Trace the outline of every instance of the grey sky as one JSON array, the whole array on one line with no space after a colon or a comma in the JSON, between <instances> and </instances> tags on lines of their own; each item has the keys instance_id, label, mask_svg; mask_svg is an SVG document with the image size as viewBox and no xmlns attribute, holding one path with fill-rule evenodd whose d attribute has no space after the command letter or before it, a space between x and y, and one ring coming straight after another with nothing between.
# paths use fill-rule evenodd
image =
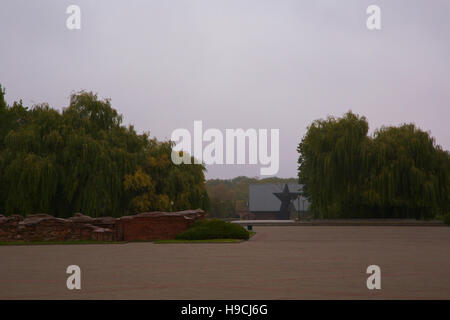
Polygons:
<instances>
[{"instance_id":1,"label":"grey sky","mask_svg":"<svg viewBox=\"0 0 450 320\"><path fill-rule=\"evenodd\" d=\"M22 99L26 105L45 102L58 109L67 106L69 93L85 89L112 99L113 107L123 114L125 124L133 123L140 132L144 130L161 139L169 138L175 128L193 129L193 120L202 120L205 128L280 128L280 168L278 176L287 177L296 176L297 158L296 147L311 121L331 115L339 116L350 109L368 118L371 132L382 125L396 125L406 122L413 122L431 133L446 150L450 149L450 0L347 1L225 0L155 0L151 1L71 0L0 0L0 28L2 35L0 54L0 83L7 89L7 102ZM208 166L207 177L230 178L239 175L255 176L259 174L259 165ZM366 7L371 4L380 5L382 12L382 31L369 31L366 27ZM80 5L82 13L82 30L71 31L66 28L66 7L71 4Z\"/></svg>"}]
</instances>

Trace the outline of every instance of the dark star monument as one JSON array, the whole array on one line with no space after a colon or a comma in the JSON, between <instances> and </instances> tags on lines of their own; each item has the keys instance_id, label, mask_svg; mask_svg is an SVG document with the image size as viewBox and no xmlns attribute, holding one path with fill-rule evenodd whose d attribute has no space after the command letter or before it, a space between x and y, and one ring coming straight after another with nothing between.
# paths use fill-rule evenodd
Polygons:
<instances>
[{"instance_id":1,"label":"dark star monument","mask_svg":"<svg viewBox=\"0 0 450 320\"><path fill-rule=\"evenodd\" d=\"M299 195L301 193L297 192L290 192L287 184L286 183L282 192L279 192L273 193L281 202L279 218L281 220L288 220L290 217L290 211L292 203L292 200L296 199Z\"/></svg>"}]
</instances>

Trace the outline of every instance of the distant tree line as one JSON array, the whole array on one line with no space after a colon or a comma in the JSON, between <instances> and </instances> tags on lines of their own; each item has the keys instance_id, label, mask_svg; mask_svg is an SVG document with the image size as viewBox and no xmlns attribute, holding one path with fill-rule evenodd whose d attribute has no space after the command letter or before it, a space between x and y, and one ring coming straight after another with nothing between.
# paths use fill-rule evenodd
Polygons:
<instances>
[{"instance_id":1,"label":"distant tree line","mask_svg":"<svg viewBox=\"0 0 450 320\"><path fill-rule=\"evenodd\" d=\"M406 124L396 127L389 126L376 130L372 136L368 136L368 121L364 118L349 112L341 118L328 117L324 120L317 120L312 123L298 146L299 182L305 184L304 195L310 198L312 213L318 218L406 218L429 219L449 213L450 195L450 159L449 152L442 149L428 133L423 131L412 124Z\"/></svg>"},{"instance_id":2,"label":"distant tree line","mask_svg":"<svg viewBox=\"0 0 450 320\"><path fill-rule=\"evenodd\" d=\"M238 211L248 209L249 193L249 185L252 184L277 183L297 183L297 178L289 178L285 179L283 178L271 177L262 179L240 176L232 179L215 179L207 180L206 186L210 199L210 215L217 218L238 218Z\"/></svg>"},{"instance_id":3,"label":"distant tree line","mask_svg":"<svg viewBox=\"0 0 450 320\"><path fill-rule=\"evenodd\" d=\"M204 165L174 165L171 160L173 142L152 140L148 134L137 134L132 125L127 127L122 125L122 118L112 106L109 99L101 100L95 94L88 92L81 92L71 95L69 106L60 112L51 108L46 104L37 105L30 108L25 107L21 101L8 105L5 100L5 92L0 85L0 213L15 214L47 213L60 217L69 217L76 211L93 216L119 216L132 213L154 210L171 211L195 208L209 209L209 199L205 188Z\"/></svg>"}]
</instances>

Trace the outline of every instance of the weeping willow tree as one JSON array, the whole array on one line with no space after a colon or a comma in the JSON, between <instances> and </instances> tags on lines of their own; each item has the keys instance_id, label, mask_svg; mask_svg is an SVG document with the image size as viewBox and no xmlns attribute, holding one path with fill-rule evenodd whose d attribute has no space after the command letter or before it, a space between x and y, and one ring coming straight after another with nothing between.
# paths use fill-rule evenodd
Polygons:
<instances>
[{"instance_id":1,"label":"weeping willow tree","mask_svg":"<svg viewBox=\"0 0 450 320\"><path fill-rule=\"evenodd\" d=\"M130 192L133 196L131 203L134 212L150 211L154 210L159 211L174 211L185 210L193 208L200 208L209 209L209 200L205 185L205 180L203 172L205 169L203 165L180 164L176 166L171 160L171 155L173 142L159 142L153 139L150 153L145 160L137 169L134 173L125 177L124 185L126 190Z\"/></svg>"},{"instance_id":2,"label":"weeping willow tree","mask_svg":"<svg viewBox=\"0 0 450 320\"><path fill-rule=\"evenodd\" d=\"M449 153L436 145L433 138L413 125L383 128L375 132L373 137L367 136L368 124L366 119L350 112L339 118L330 117L324 120L316 120L309 127L297 149L300 154L298 161L299 167L299 182L305 184L304 193L311 201L311 210L317 218L411 218L424 219L431 218L438 214L446 214L449 210L449 192L450 164Z\"/></svg>"},{"instance_id":3,"label":"weeping willow tree","mask_svg":"<svg viewBox=\"0 0 450 320\"><path fill-rule=\"evenodd\" d=\"M206 193L200 193L204 186L204 166L174 167L167 163L167 154L170 155L172 144L168 142L160 142L149 138L147 134L137 134L133 127L122 126L122 118L112 106L109 100L100 100L94 93L80 92L71 96L69 106L60 113L44 104L35 106L29 110L18 103L8 106L4 99L4 91L0 88L0 212L15 214L46 213L62 217L70 216L75 212L81 212L93 216L119 216L136 210L135 198L145 194L149 197L150 203L145 209L172 209L166 204L175 201L175 208L205 208L208 200L200 201L195 196L207 197ZM144 189L136 190L126 184L129 178L144 171L150 182ZM177 187L176 183L180 183L182 187Z\"/></svg>"},{"instance_id":4,"label":"weeping willow tree","mask_svg":"<svg viewBox=\"0 0 450 320\"><path fill-rule=\"evenodd\" d=\"M365 151L368 141L367 135L368 129L368 124L365 118L361 118L351 113L347 113L343 118L337 119L331 116L324 120L316 120L309 126L306 134L298 147L299 156L299 182L305 185L303 194L311 199L311 210L317 217L326 218L350 217L359 213L361 178L361 173L365 171L364 164Z\"/></svg>"},{"instance_id":5,"label":"weeping willow tree","mask_svg":"<svg viewBox=\"0 0 450 320\"><path fill-rule=\"evenodd\" d=\"M364 204L372 210L372 215L378 217L429 219L449 212L450 190L450 162L449 153L441 149L430 135L411 124L406 124L399 127L385 127L375 132L370 151L370 170L364 182L363 198Z\"/></svg>"}]
</instances>

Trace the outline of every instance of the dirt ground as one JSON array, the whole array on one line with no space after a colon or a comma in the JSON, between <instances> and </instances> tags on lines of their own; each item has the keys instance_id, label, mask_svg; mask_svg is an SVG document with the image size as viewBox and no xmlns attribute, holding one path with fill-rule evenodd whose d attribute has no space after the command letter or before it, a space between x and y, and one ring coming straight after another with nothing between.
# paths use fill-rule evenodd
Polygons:
<instances>
[{"instance_id":1,"label":"dirt ground","mask_svg":"<svg viewBox=\"0 0 450 320\"><path fill-rule=\"evenodd\" d=\"M248 242L229 244L168 244L136 243L100 245L0 246L0 299L373 299L450 299L450 227L343 227L255 226L256 235ZM366 267L375 264L381 268L381 290L368 290L366 286ZM70 265L78 265L81 269L81 290L68 290L66 286L66 268Z\"/></svg>"}]
</instances>

